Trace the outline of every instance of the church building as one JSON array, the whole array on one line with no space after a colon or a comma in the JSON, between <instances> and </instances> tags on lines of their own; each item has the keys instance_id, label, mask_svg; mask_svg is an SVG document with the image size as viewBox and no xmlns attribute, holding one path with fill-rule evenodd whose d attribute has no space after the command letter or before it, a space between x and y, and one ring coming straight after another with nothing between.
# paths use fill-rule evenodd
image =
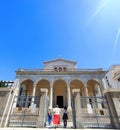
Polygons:
<instances>
[{"instance_id":1,"label":"church building","mask_svg":"<svg viewBox=\"0 0 120 130\"><path fill-rule=\"evenodd\" d=\"M69 113L68 127L71 128L120 128L120 65L112 66L109 70L105 70L101 68L93 69L83 69L77 68L77 62L75 61L68 60L61 58L54 59L44 62L44 68L40 69L27 69L21 68L16 70L16 78L14 82L12 87L6 90L1 88L0 93L0 97L2 100L3 107L2 105L0 110L1 114L0 127L33 127L42 128L47 127L47 115L48 109L53 109L57 104L61 110L66 106ZM62 122L62 115L61 120Z\"/></svg>"},{"instance_id":2,"label":"church building","mask_svg":"<svg viewBox=\"0 0 120 130\"><path fill-rule=\"evenodd\" d=\"M44 67L45 68L36 70L34 69L18 69L16 72L16 77L19 81L18 92L19 95L38 96L36 97L40 96L40 89L45 88L48 90L49 103L49 107L51 108L55 107L56 103L61 108L63 108L66 104L70 110L71 108L71 100L73 95L72 91L74 90L72 89L80 89L80 95L83 96L99 96L103 95L103 90L104 88L102 83L102 79L105 73L106 72L102 69L78 69L77 66L77 62L73 61L66 60L61 58L57 58L59 59L52 60L45 62L44 63ZM31 102L29 105L32 103L38 104L36 105L39 106L39 103L37 99L34 100L30 99L28 99L32 101Z\"/></svg>"}]
</instances>

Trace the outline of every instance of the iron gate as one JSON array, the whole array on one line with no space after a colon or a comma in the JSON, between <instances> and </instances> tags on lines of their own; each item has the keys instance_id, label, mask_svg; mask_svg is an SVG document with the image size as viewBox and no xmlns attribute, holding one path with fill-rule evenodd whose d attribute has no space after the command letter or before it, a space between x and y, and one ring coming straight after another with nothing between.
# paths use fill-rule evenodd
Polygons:
<instances>
[{"instance_id":1,"label":"iron gate","mask_svg":"<svg viewBox=\"0 0 120 130\"><path fill-rule=\"evenodd\" d=\"M11 111L9 117L8 126L11 127L36 127L37 117L38 119L39 113L39 108L40 100L40 96L23 96L19 95L21 96L15 96L13 102ZM34 101L34 104L32 104L32 101Z\"/></svg>"},{"instance_id":2,"label":"iron gate","mask_svg":"<svg viewBox=\"0 0 120 130\"><path fill-rule=\"evenodd\" d=\"M109 114L108 103L105 97L94 97L96 96L87 97L81 96L80 101L81 99L81 105L82 115L84 127L89 128L112 128L111 121L110 123L110 118L111 118Z\"/></svg>"}]
</instances>

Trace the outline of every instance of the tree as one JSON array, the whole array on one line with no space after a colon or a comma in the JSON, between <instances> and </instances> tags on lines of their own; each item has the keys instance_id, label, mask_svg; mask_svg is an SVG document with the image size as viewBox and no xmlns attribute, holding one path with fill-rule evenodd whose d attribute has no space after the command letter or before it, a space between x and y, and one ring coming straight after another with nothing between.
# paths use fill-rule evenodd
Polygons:
<instances>
[{"instance_id":1,"label":"tree","mask_svg":"<svg viewBox=\"0 0 120 130\"><path fill-rule=\"evenodd\" d=\"M0 87L7 87L8 85L6 81L2 81L1 79L0 83Z\"/></svg>"}]
</instances>

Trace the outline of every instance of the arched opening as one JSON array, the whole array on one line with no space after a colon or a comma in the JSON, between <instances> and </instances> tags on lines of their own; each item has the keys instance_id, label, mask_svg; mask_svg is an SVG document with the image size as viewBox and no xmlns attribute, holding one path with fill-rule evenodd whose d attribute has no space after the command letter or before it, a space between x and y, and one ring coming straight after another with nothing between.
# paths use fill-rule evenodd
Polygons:
<instances>
[{"instance_id":1,"label":"arched opening","mask_svg":"<svg viewBox=\"0 0 120 130\"><path fill-rule=\"evenodd\" d=\"M102 92L100 90L99 92L100 86L99 82L93 79L89 80L88 80L87 84L88 94L90 96L96 96Z\"/></svg>"},{"instance_id":2,"label":"arched opening","mask_svg":"<svg viewBox=\"0 0 120 130\"><path fill-rule=\"evenodd\" d=\"M35 101L35 105L36 103L38 108L39 107L40 99L41 92L40 89L47 89L48 91L48 97L50 94L50 82L48 80L44 79L43 79L39 81L38 82L36 86L36 90L35 94L36 96Z\"/></svg>"},{"instance_id":3,"label":"arched opening","mask_svg":"<svg viewBox=\"0 0 120 130\"><path fill-rule=\"evenodd\" d=\"M71 98L73 96L73 92L72 94L73 89L80 89L80 95L83 96L85 95L84 86L84 84L82 83L83 82L77 79L75 79L70 82L70 86Z\"/></svg>"},{"instance_id":4,"label":"arched opening","mask_svg":"<svg viewBox=\"0 0 120 130\"><path fill-rule=\"evenodd\" d=\"M101 100L103 99L101 99L102 93L101 92L100 83L97 81L93 79L90 79L89 81L88 79L87 86L89 98L89 102L92 108L95 107L102 108L104 104L103 104ZM94 107L93 105L94 103Z\"/></svg>"},{"instance_id":5,"label":"arched opening","mask_svg":"<svg viewBox=\"0 0 120 130\"><path fill-rule=\"evenodd\" d=\"M66 104L67 106L67 85L65 81L61 79L56 80L53 84L53 108L56 104L59 105L60 108L63 108Z\"/></svg>"},{"instance_id":6,"label":"arched opening","mask_svg":"<svg viewBox=\"0 0 120 130\"><path fill-rule=\"evenodd\" d=\"M32 96L33 88L33 81L29 79L24 81L23 81L20 86L20 91L22 96L23 95Z\"/></svg>"},{"instance_id":7,"label":"arched opening","mask_svg":"<svg viewBox=\"0 0 120 130\"><path fill-rule=\"evenodd\" d=\"M36 88L36 94L34 95L39 96L40 94L40 89L44 88L43 89L45 88L46 89L48 89L48 97L50 93L50 82L48 80L44 79L43 79L39 81L38 82Z\"/></svg>"},{"instance_id":8,"label":"arched opening","mask_svg":"<svg viewBox=\"0 0 120 130\"><path fill-rule=\"evenodd\" d=\"M33 81L29 79L28 79L24 81L20 84L19 93L19 95L17 101L17 105L15 106L20 107L29 107L31 104L32 99L31 95L32 97L33 87Z\"/></svg>"}]
</instances>

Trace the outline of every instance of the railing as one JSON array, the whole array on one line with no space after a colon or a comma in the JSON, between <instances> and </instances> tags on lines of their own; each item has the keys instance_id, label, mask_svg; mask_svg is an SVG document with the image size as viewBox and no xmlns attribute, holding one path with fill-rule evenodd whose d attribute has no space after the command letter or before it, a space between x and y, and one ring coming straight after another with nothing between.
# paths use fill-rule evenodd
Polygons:
<instances>
[{"instance_id":1,"label":"railing","mask_svg":"<svg viewBox=\"0 0 120 130\"><path fill-rule=\"evenodd\" d=\"M35 101L37 97L38 98L40 97L30 96L15 96L14 99L12 106L12 107L9 117L8 126L11 127L36 127L37 120L39 115L39 106L40 108L39 104L37 108L37 104L36 103L36 107L33 108L31 104L32 103L32 99L33 97Z\"/></svg>"},{"instance_id":2,"label":"railing","mask_svg":"<svg viewBox=\"0 0 120 130\"><path fill-rule=\"evenodd\" d=\"M84 126L84 127L91 128L112 128L112 126L110 120L111 116L110 118L108 107L108 103L105 97L93 97L95 96L87 97L81 96L80 101L81 99L81 105L82 115Z\"/></svg>"}]
</instances>

